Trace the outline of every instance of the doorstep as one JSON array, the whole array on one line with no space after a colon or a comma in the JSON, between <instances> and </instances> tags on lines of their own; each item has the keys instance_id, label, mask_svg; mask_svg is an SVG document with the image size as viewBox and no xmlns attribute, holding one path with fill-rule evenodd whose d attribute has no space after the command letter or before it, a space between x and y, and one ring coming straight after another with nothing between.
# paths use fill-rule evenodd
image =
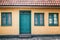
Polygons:
<instances>
[{"instance_id":1,"label":"doorstep","mask_svg":"<svg viewBox=\"0 0 60 40\"><path fill-rule=\"evenodd\" d=\"M19 37L32 37L32 35L30 34L20 34Z\"/></svg>"}]
</instances>

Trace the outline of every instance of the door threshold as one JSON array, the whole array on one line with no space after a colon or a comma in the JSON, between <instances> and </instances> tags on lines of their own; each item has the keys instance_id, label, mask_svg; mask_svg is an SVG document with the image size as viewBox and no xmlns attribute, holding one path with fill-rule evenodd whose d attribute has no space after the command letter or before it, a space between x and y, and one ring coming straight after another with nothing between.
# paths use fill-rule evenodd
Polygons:
<instances>
[{"instance_id":1,"label":"door threshold","mask_svg":"<svg viewBox=\"0 0 60 40\"><path fill-rule=\"evenodd\" d=\"M31 34L20 34L19 37L31 37Z\"/></svg>"}]
</instances>

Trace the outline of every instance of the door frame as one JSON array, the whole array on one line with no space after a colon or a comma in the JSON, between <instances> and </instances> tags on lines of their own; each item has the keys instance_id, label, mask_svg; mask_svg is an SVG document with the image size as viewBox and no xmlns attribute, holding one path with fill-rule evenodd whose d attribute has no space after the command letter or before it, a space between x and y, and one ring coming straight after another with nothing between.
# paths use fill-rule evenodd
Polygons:
<instances>
[{"instance_id":1,"label":"door frame","mask_svg":"<svg viewBox=\"0 0 60 40\"><path fill-rule=\"evenodd\" d=\"M23 35L22 34L20 32L20 13L21 11L25 11L28 12L29 11L31 16L31 10L23 10L19 10L19 34ZM29 35L31 35L31 31L30 29L30 34ZM28 35L28 34L24 34L24 35ZM31 19L31 18L30 17L30 19ZM30 28L31 30L31 27Z\"/></svg>"}]
</instances>

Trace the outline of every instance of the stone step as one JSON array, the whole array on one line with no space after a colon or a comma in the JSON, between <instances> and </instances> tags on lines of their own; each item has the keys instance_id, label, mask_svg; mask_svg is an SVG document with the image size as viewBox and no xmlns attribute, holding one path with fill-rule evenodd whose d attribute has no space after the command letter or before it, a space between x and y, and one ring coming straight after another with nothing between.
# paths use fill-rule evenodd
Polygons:
<instances>
[{"instance_id":1,"label":"stone step","mask_svg":"<svg viewBox=\"0 0 60 40\"><path fill-rule=\"evenodd\" d=\"M31 37L31 34L22 34L20 35L18 36L20 37Z\"/></svg>"}]
</instances>

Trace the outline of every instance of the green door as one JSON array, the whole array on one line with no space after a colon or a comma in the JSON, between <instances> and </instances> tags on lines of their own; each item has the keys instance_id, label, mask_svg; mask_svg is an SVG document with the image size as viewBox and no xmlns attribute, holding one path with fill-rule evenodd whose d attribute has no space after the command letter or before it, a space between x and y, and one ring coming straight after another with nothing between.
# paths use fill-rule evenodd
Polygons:
<instances>
[{"instance_id":1,"label":"green door","mask_svg":"<svg viewBox=\"0 0 60 40\"><path fill-rule=\"evenodd\" d=\"M20 26L20 34L30 34L31 32L31 11L20 11L20 17L19 15L20 20L19 18L20 22L19 24Z\"/></svg>"}]
</instances>

